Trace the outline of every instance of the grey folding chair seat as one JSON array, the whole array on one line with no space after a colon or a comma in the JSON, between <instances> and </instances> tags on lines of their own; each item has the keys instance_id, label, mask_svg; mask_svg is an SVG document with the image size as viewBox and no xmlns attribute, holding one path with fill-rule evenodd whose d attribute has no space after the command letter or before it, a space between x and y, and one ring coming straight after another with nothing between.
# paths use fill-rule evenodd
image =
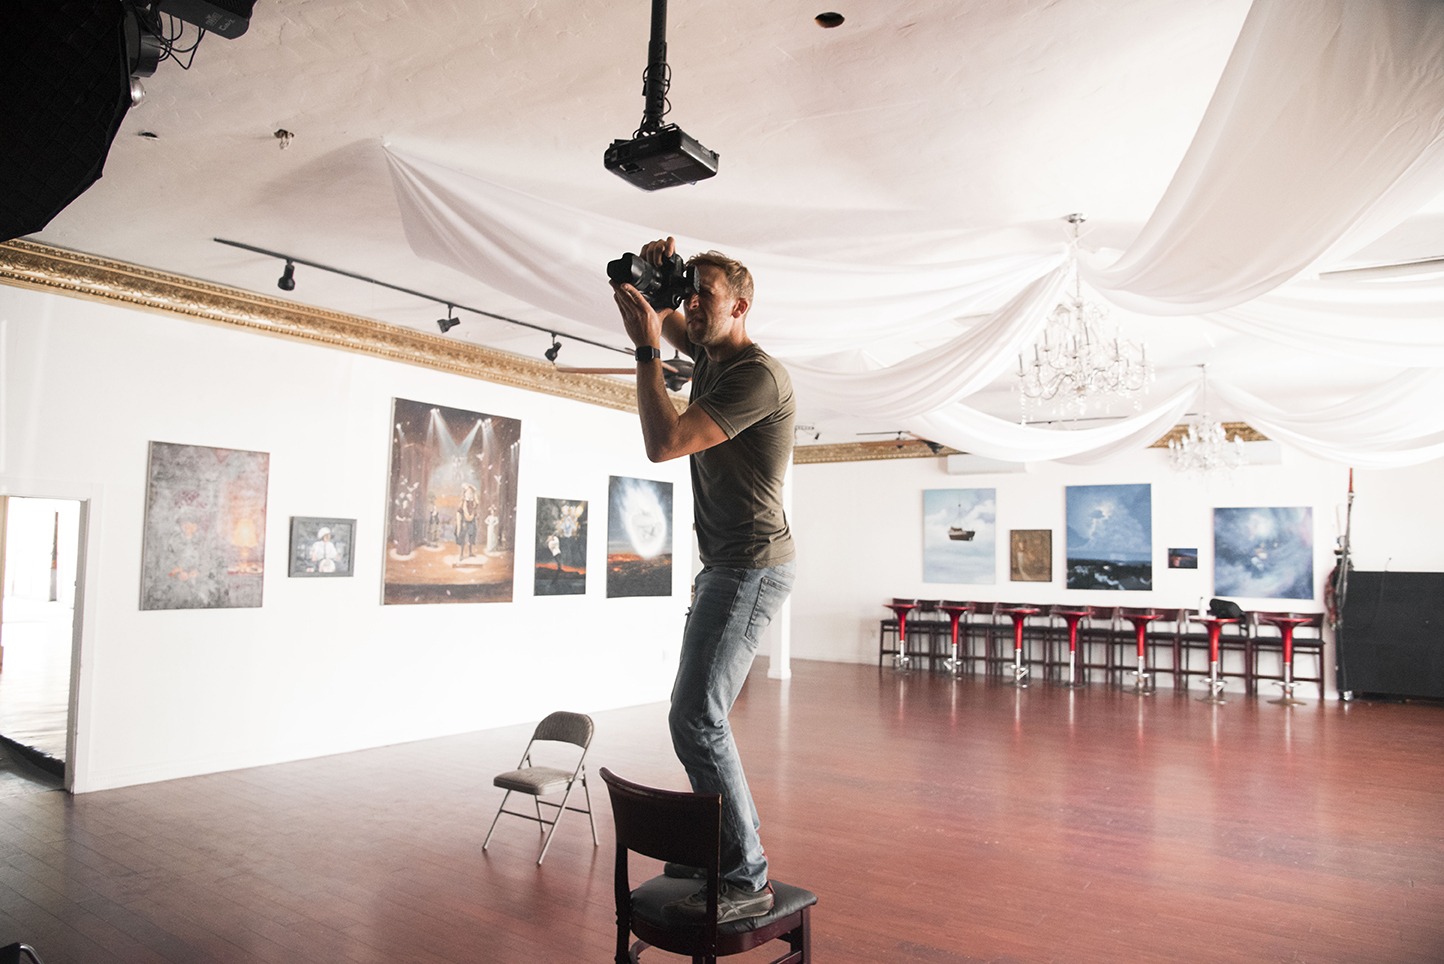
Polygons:
<instances>
[{"instance_id":1,"label":"grey folding chair seat","mask_svg":"<svg viewBox=\"0 0 1444 964\"><path fill-rule=\"evenodd\" d=\"M558 711L550 714L537 725L517 769L494 776L493 785L507 790L482 847L487 848L500 817L505 814L538 823L546 834L537 863L541 864L563 813L567 810L588 814L595 846L599 844L587 783L584 762L595 729L591 718L583 714ZM533 764L533 751L539 743L571 744L581 750L571 770L554 766ZM507 803L514 792L532 797L536 814L507 810ZM585 807L570 806L568 800L579 782L586 802ZM559 793L563 796L559 802L542 799ZM550 808L550 814L543 814L542 807Z\"/></svg>"}]
</instances>

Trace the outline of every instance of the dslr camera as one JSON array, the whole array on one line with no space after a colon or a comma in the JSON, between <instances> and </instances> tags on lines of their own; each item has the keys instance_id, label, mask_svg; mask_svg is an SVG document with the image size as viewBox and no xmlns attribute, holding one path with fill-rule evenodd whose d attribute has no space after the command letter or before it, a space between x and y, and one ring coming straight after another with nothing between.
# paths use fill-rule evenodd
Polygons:
<instances>
[{"instance_id":1,"label":"dslr camera","mask_svg":"<svg viewBox=\"0 0 1444 964\"><path fill-rule=\"evenodd\" d=\"M632 284L653 308L659 311L676 308L695 291L695 269L686 267L680 255L672 254L659 268L635 254L628 253L607 264L607 273L610 280L619 284Z\"/></svg>"}]
</instances>

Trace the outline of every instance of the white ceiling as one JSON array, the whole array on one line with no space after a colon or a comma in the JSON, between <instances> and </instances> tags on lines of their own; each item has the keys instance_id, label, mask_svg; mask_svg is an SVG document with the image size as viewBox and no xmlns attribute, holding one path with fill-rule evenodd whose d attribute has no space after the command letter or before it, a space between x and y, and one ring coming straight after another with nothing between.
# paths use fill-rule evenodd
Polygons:
<instances>
[{"instance_id":1,"label":"white ceiling","mask_svg":"<svg viewBox=\"0 0 1444 964\"><path fill-rule=\"evenodd\" d=\"M539 0L526 4L444 0L258 0L248 32L237 40L205 37L188 72L169 61L144 82L148 99L129 113L109 155L104 177L35 237L54 244L275 296L280 262L212 242L216 236L275 250L621 347L627 344L614 317L598 318L593 329L562 321L411 253L404 236L381 144L559 202L727 246L865 260L872 245L911 243L919 259L989 254L1065 238L1065 214L1088 214L1088 248L1125 248L1152 211L1190 142L1250 5L1246 0L834 0L836 7L757 0L670 4L671 120L721 155L719 176L691 187L643 193L602 169L602 153L612 139L630 137L641 116L650 0ZM435 333L440 306L301 266L293 299ZM1186 365L1222 353L1277 379L1277 365L1247 345L1220 343L1218 334L1156 319L1146 322L1149 351L1161 365ZM1360 256L1362 262L1439 256L1443 214L1427 211ZM451 336L538 358L547 335L466 314ZM856 419L822 425L822 442L852 441L856 432L897 428ZM1001 380L976 406L1012 418L1018 403ZM562 362L615 365L623 356L569 343ZM843 26L823 30L812 18L832 8L846 16ZM1142 320L1121 319L1126 333L1143 335ZM282 128L295 134L286 150L274 135ZM1322 376L1313 370L1298 375L1301 386Z\"/></svg>"}]
</instances>

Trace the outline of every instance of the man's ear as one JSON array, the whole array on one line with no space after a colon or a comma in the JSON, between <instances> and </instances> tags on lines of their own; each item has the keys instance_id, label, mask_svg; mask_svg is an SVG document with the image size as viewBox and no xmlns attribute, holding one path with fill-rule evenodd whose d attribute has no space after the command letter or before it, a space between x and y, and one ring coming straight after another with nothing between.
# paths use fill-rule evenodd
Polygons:
<instances>
[{"instance_id":1,"label":"man's ear","mask_svg":"<svg viewBox=\"0 0 1444 964\"><path fill-rule=\"evenodd\" d=\"M746 298L738 298L734 299L734 306L732 310L732 316L736 318L741 318L745 316L750 308L750 303Z\"/></svg>"}]
</instances>

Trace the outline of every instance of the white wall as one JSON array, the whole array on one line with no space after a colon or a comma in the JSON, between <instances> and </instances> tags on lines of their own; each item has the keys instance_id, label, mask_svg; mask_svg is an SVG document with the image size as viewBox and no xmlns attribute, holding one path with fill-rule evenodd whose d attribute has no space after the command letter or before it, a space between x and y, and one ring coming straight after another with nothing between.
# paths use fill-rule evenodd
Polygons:
<instances>
[{"instance_id":1,"label":"white wall","mask_svg":"<svg viewBox=\"0 0 1444 964\"><path fill-rule=\"evenodd\" d=\"M685 461L655 466L645 461L636 416L350 353L154 314L0 286L0 493L88 501L74 788L84 791L296 759L538 719L555 708L594 710L666 699L688 593L691 503ZM513 604L384 606L380 604L391 398L401 397L522 419L518 543L529 546L537 496L589 500L589 570L586 596L532 598L530 554L519 550ZM139 580L148 444L152 440L270 452L264 603L259 609L139 611ZM605 555L608 478L612 474L670 481L674 486L674 585L669 598L606 599ZM291 515L351 517L358 519L354 578L288 579L285 561Z\"/></svg>"},{"instance_id":2,"label":"white wall","mask_svg":"<svg viewBox=\"0 0 1444 964\"><path fill-rule=\"evenodd\" d=\"M793 524L798 536L799 572L793 599L792 653L795 658L869 663L878 660L878 621L886 615L882 602L891 596L992 601L1191 607L1213 596L1212 510L1216 507L1310 506L1314 510L1314 600L1237 599L1245 609L1321 611L1348 489L1348 470L1284 448L1281 464L1248 466L1231 475L1205 479L1174 472L1162 451L1150 450L1094 465L1039 464L1020 474L947 475L942 458L797 466ZM1154 588L1147 592L1080 591L1064 589L1066 485L1150 483L1153 509ZM1444 489L1444 461L1410 469L1357 473L1353 536L1356 568L1378 568L1390 557L1395 569L1444 570L1443 511L1436 493ZM981 585L925 584L922 569L922 518L924 489L996 488L998 537L995 582ZM1052 529L1054 580L1050 583L1010 583L1007 534L1009 529ZM1168 547L1197 547L1198 570L1167 569L1165 553ZM1332 689L1332 654L1325 669Z\"/></svg>"}]
</instances>

